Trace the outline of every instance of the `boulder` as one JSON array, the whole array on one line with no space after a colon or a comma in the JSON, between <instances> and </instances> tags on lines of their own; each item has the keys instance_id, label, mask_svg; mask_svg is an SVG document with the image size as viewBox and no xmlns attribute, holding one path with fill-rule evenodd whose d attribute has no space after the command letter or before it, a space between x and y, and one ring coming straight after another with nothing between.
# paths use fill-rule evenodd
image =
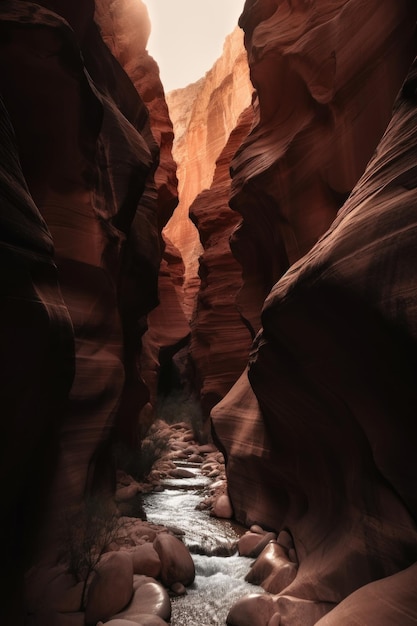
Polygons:
<instances>
[{"instance_id":1,"label":"boulder","mask_svg":"<svg viewBox=\"0 0 417 626\"><path fill-rule=\"evenodd\" d=\"M277 543L271 541L262 551L252 566L245 579L250 583L261 586L267 591L274 594L280 593L284 589L295 579L297 572L297 566L288 559L284 549Z\"/></svg>"},{"instance_id":2,"label":"boulder","mask_svg":"<svg viewBox=\"0 0 417 626\"><path fill-rule=\"evenodd\" d=\"M130 553L132 560L134 574L140 574L156 578L158 577L161 569L161 563L159 557L152 544L153 543L145 543L130 551Z\"/></svg>"},{"instance_id":3,"label":"boulder","mask_svg":"<svg viewBox=\"0 0 417 626\"><path fill-rule=\"evenodd\" d=\"M272 532L268 532L262 535L255 533L249 531L242 536L239 540L238 545L239 554L242 556L253 557L257 557L267 545L271 541L276 540L276 534Z\"/></svg>"},{"instance_id":4,"label":"boulder","mask_svg":"<svg viewBox=\"0 0 417 626\"><path fill-rule=\"evenodd\" d=\"M222 494L215 500L213 508L212 513L215 517L220 518L229 519L233 517L233 510L231 502L229 496L226 494Z\"/></svg>"},{"instance_id":5,"label":"boulder","mask_svg":"<svg viewBox=\"0 0 417 626\"><path fill-rule=\"evenodd\" d=\"M190 585L194 581L195 575L195 567L191 556L185 545L178 539L172 535L167 533L160 533L155 539L153 544L155 549L159 556L161 563L161 572L160 576L163 583L166 587L170 587L175 583L180 582L186 586Z\"/></svg>"},{"instance_id":6,"label":"boulder","mask_svg":"<svg viewBox=\"0 0 417 626\"><path fill-rule=\"evenodd\" d=\"M195 478L195 473L183 468L177 468L169 471L169 476L175 478Z\"/></svg>"},{"instance_id":7,"label":"boulder","mask_svg":"<svg viewBox=\"0 0 417 626\"><path fill-rule=\"evenodd\" d=\"M143 616L151 615L159 618L163 620L169 620L171 615L171 605L168 593L161 584L151 578L143 576L135 577L134 588L134 594L129 606L123 611L112 616L118 619L126 619L141 624L145 618Z\"/></svg>"},{"instance_id":8,"label":"boulder","mask_svg":"<svg viewBox=\"0 0 417 626\"><path fill-rule=\"evenodd\" d=\"M131 557L126 552L112 552L103 556L93 576L88 592L86 605L85 618L87 624L94 624L99 620L106 620L124 608L128 604L132 597L133 591L133 566Z\"/></svg>"},{"instance_id":9,"label":"boulder","mask_svg":"<svg viewBox=\"0 0 417 626\"><path fill-rule=\"evenodd\" d=\"M265 626L276 611L274 607L272 597L268 595L256 594L249 594L236 602L229 611L226 622L228 626Z\"/></svg>"}]
</instances>

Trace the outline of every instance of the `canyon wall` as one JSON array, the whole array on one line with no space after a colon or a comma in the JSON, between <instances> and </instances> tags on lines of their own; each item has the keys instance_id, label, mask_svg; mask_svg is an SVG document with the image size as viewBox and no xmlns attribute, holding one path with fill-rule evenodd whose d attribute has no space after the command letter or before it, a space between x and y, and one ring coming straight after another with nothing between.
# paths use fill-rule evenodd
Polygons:
<instances>
[{"instance_id":1,"label":"canyon wall","mask_svg":"<svg viewBox=\"0 0 417 626\"><path fill-rule=\"evenodd\" d=\"M149 120L153 135L159 147L159 160L154 176L157 198L157 207L158 233L162 232L178 203L178 192L177 167L172 155L174 135L162 85L159 78L159 69L156 62L145 49L150 32L150 23L145 5L134 0L112 0L108 2L96 1L95 18L99 25L103 39L126 72L140 95L149 112ZM147 316L140 360L141 373L149 390L151 407L156 405L161 355L174 354L179 347L185 345L189 337L190 327L182 309L183 293L183 280L178 281L178 267L184 274L184 266L181 262L181 254L169 240L160 234L160 243L164 254L158 282L158 306ZM155 188L149 187L142 196L141 203L147 203L153 209L155 202ZM142 416L143 428L149 426L153 411L146 410ZM143 241L141 247L147 244ZM169 268L173 269L172 276Z\"/></svg>"},{"instance_id":2,"label":"canyon wall","mask_svg":"<svg viewBox=\"0 0 417 626\"><path fill-rule=\"evenodd\" d=\"M217 161L212 186L198 195L190 208L190 215L198 230L200 240L204 249L199 261L199 275L201 280L192 325L190 353L195 372L194 385L198 389L204 417L208 416L212 407L225 396L245 368L253 338L236 305L237 294L242 287L242 267L232 255L229 241L232 233L241 220L241 215L230 210L228 203L230 195L231 181L229 171L231 160L238 147L249 132L253 122L253 109L251 105L243 111L222 152Z\"/></svg>"},{"instance_id":3,"label":"canyon wall","mask_svg":"<svg viewBox=\"0 0 417 626\"><path fill-rule=\"evenodd\" d=\"M415 2L358 2L354 0L315 3L248 0L240 21L245 33L252 78L258 94L257 121L232 161L232 207L241 213L244 220L233 236L232 246L243 266L243 287L239 296L240 309L254 330L261 328L252 349L248 367L226 397L212 411L214 428L226 452L229 491L237 519L246 524L257 523L277 531L285 529L294 540L298 570L294 581L265 599L250 598L245 606L258 624L339 626L393 624L411 625L417 623L417 603L415 597L417 546L415 485L417 466L414 460L417 362L415 257L417 225L415 220L416 68L412 69L396 102L393 117L373 157L374 149L391 117L392 106L414 56L416 11Z\"/></svg>"},{"instance_id":4,"label":"canyon wall","mask_svg":"<svg viewBox=\"0 0 417 626\"><path fill-rule=\"evenodd\" d=\"M164 232L180 251L184 260L186 273L185 280L185 309L188 319L192 316L198 283L196 279L198 268L198 258L202 251L197 231L188 218L190 206L200 192L211 187L217 160L228 140L230 133L235 127L242 111L250 104L253 88L250 82L246 54L243 44L243 32L237 27L226 39L221 56L203 78L183 89L174 90L167 95L167 102L175 130L175 138L173 155L177 165L179 204Z\"/></svg>"},{"instance_id":5,"label":"canyon wall","mask_svg":"<svg viewBox=\"0 0 417 626\"><path fill-rule=\"evenodd\" d=\"M54 519L63 511L75 507L90 490L111 490L113 478L112 446L116 441L137 446L140 434L140 415L150 396L140 374L140 347L148 313L158 304L157 284L162 251L161 231L177 202L175 167L169 152L173 134L156 67L144 51L150 26L143 3L76 3L48 0L40 3L5 1L0 4L0 89L3 100L1 189L4 211L1 248L5 261L2 285L7 304L2 309L2 356L5 375L2 380L2 444L7 452L2 458L3 476L9 477L4 506L9 513L1 536L9 538L4 567L8 574L8 584L2 588L1 608L10 623L20 623L23 602L13 598L11 591L19 595L22 568L31 562L30 548L39 543L37 516L42 511L43 538L49 543L55 535ZM99 23L121 56L137 88L107 47L93 18L96 8L96 18L113 15L113 22ZM127 41L116 35L128 22Z\"/></svg>"}]
</instances>

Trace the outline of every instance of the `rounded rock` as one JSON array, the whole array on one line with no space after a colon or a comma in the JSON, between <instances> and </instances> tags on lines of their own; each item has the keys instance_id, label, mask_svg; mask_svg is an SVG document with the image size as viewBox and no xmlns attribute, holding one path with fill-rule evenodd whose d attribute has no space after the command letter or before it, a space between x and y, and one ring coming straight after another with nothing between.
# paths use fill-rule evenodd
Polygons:
<instances>
[{"instance_id":1,"label":"rounded rock","mask_svg":"<svg viewBox=\"0 0 417 626\"><path fill-rule=\"evenodd\" d=\"M164 585L169 588L173 583L180 582L186 586L190 585L194 581L195 575L195 568L194 563L187 547L177 538L167 533L159 533L155 539L153 544L155 549L159 556L161 563L161 572L160 577Z\"/></svg>"},{"instance_id":2,"label":"rounded rock","mask_svg":"<svg viewBox=\"0 0 417 626\"><path fill-rule=\"evenodd\" d=\"M133 570L132 559L127 553L121 552L111 552L102 557L97 567L88 591L85 614L86 622L95 624L97 621L109 619L113 615L122 610L128 604L132 597L133 591Z\"/></svg>"},{"instance_id":3,"label":"rounded rock","mask_svg":"<svg viewBox=\"0 0 417 626\"><path fill-rule=\"evenodd\" d=\"M161 570L161 563L159 557L152 544L153 543L145 543L128 552L130 553L132 560L134 574L139 574L149 576L156 579L159 575Z\"/></svg>"},{"instance_id":4,"label":"rounded rock","mask_svg":"<svg viewBox=\"0 0 417 626\"><path fill-rule=\"evenodd\" d=\"M271 532L266 533L262 535L255 533L249 531L242 536L239 540L238 545L239 554L242 556L248 556L246 557L256 558L262 551L267 545L271 541L276 541L276 534Z\"/></svg>"},{"instance_id":5,"label":"rounded rock","mask_svg":"<svg viewBox=\"0 0 417 626\"><path fill-rule=\"evenodd\" d=\"M147 577L138 577L135 581L135 591L132 600L127 608L113 616L113 618L130 620L137 623L142 623L143 615L152 615L164 620L169 620L171 615L171 603L167 592L161 584L154 580Z\"/></svg>"},{"instance_id":6,"label":"rounded rock","mask_svg":"<svg viewBox=\"0 0 417 626\"><path fill-rule=\"evenodd\" d=\"M231 502L229 496L226 494L221 494L216 500L213 507L213 515L218 518L229 519L233 518L233 510Z\"/></svg>"},{"instance_id":7,"label":"rounded rock","mask_svg":"<svg viewBox=\"0 0 417 626\"><path fill-rule=\"evenodd\" d=\"M276 611L273 604L273 600L271 596L256 594L251 594L242 598L235 603L230 610L226 622L228 626L265 626Z\"/></svg>"}]
</instances>

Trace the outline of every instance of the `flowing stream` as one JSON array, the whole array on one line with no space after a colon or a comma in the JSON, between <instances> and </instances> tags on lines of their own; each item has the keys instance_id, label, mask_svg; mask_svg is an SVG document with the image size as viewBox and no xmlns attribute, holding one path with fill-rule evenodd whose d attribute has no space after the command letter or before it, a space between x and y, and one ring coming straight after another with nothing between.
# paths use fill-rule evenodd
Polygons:
<instances>
[{"instance_id":1,"label":"flowing stream","mask_svg":"<svg viewBox=\"0 0 417 626\"><path fill-rule=\"evenodd\" d=\"M222 626L226 624L226 617L232 605L241 597L254 592L262 593L262 589L246 582L244 578L248 571L252 560L238 555L236 549L236 542L244 530L227 520L221 520L211 517L207 511L196 510L196 505L202 500L202 492L212 480L200 474L197 466L181 463L182 467L186 467L195 473L195 478L167 479L162 482L165 491L152 493L145 496L144 504L148 521L179 529L184 533L183 540L192 554L196 571L196 577L193 585L187 588L187 595L172 599L172 609L171 626Z\"/></svg>"}]
</instances>

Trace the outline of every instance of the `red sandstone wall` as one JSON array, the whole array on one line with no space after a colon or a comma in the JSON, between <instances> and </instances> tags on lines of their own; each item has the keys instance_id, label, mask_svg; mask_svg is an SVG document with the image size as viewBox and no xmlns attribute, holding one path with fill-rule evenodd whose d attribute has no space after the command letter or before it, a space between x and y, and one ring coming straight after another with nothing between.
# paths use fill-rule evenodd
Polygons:
<instances>
[{"instance_id":1,"label":"red sandstone wall","mask_svg":"<svg viewBox=\"0 0 417 626\"><path fill-rule=\"evenodd\" d=\"M0 88L5 106L2 124L2 190L5 225L1 232L6 296L10 305L2 309L4 338L3 364L11 379L2 377L2 440L8 452L2 461L3 476L10 476L5 502L11 513L2 536L11 538L4 566L10 573L10 588L16 591L23 560L27 566L38 529L35 512L46 509L48 486L53 483L49 505L56 514L79 503L87 490L112 487L111 444L116 440L137 444L140 412L150 396L139 373L140 339L146 328L146 315L158 303L157 285L161 254L161 231L176 203L175 166L168 156L172 132L165 105L160 105L162 90L152 61L134 67L151 108L153 124L164 121L156 142L152 134L147 107L124 70L105 45L93 20L94 2L76 3L52 0L40 3L6 1L1 3ZM19 623L20 615L7 613L8 605L23 607L9 593L0 603L9 623ZM149 24L138 21L136 45L144 52ZM143 5L136 3L130 26L144 16ZM42 521L50 541L51 525ZM157 161L162 153L161 165L155 173ZM25 531L26 520L34 524Z\"/></svg>"},{"instance_id":2,"label":"red sandstone wall","mask_svg":"<svg viewBox=\"0 0 417 626\"><path fill-rule=\"evenodd\" d=\"M234 158L231 205L243 215L243 227L235 235L234 247L243 263L245 284L240 297L241 308L255 329L261 327L246 372L212 413L215 429L226 450L229 489L237 518L248 524L256 522L277 530L286 529L293 535L299 566L294 583L262 602L269 610L252 610L261 626L275 613L273 624L334 625L416 624L415 576L417 515L414 488L417 469L414 459L416 397L416 224L415 131L416 125L415 68L402 91L389 127L361 179L361 173L388 121L392 104L414 55L416 10L413 2L247 2L241 23L245 30L252 77L258 93L258 122ZM339 205L353 187L354 191L334 220ZM263 299L272 286L270 293L260 314Z\"/></svg>"}]
</instances>

